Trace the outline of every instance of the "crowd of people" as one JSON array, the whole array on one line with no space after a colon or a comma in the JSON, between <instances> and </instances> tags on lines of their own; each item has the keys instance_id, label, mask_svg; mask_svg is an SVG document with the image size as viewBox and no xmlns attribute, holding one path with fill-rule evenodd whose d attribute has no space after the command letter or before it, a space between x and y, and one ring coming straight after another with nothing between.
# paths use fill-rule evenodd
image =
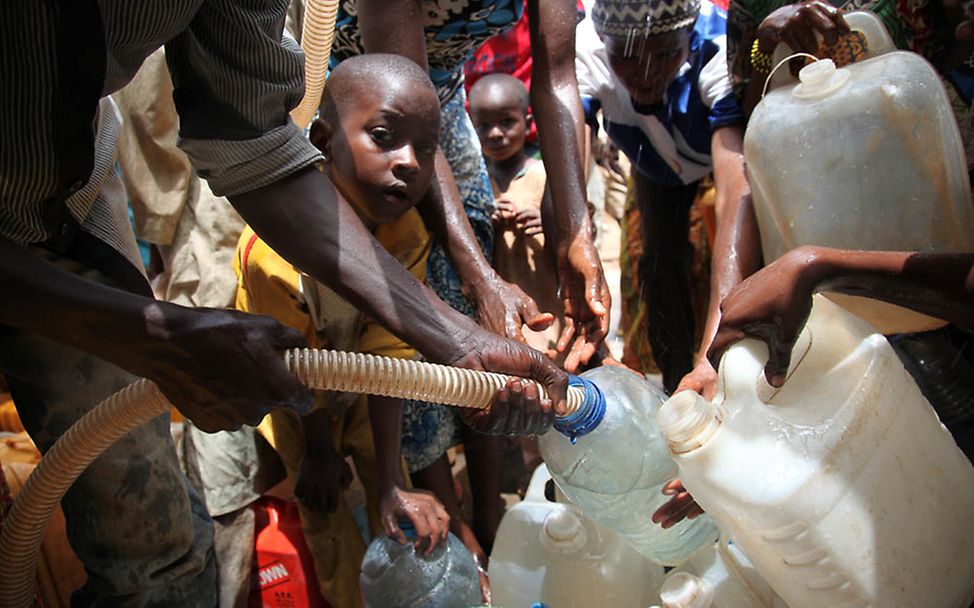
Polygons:
<instances>
[{"instance_id":1,"label":"crowd of people","mask_svg":"<svg viewBox=\"0 0 974 608\"><path fill-rule=\"evenodd\" d=\"M0 8L3 43L0 154L0 371L30 436L43 453L86 411L139 376L154 380L186 421L174 445L169 416L161 416L126 436L94 462L63 499L69 539L88 576L73 598L79 605L246 606L254 558L254 503L268 488L257 481L268 447L287 473L282 485L295 497L323 599L340 608L363 605L357 577L368 537L383 534L407 543L399 522L410 521L419 547L427 552L454 533L485 570L504 508L501 496L512 452L518 461L517 487L540 461L536 439L563 409L569 374L622 359L637 373L659 373L665 391L692 390L713 397L719 356L735 341L752 336L768 344L767 381L780 387L795 342L818 290L866 295L946 320L948 328L893 339L905 361L932 353L952 361L953 375L974 384L974 253L883 252L803 246L775 260L764 259L744 163L743 136L778 45L826 56L850 33L842 11L865 8L880 15L898 47L923 55L941 73L969 151L974 149L970 104L974 90L974 29L968 7L956 0L803 2L733 0L728 8L707 0L339 0L330 69L319 111L305 131L288 117L305 92L300 40L306 8L303 2L15 0ZM281 351L305 346L424 360L537 380L547 391L513 378L482 411L383 397L309 391L286 370ZM600 258L606 221L635 225L619 247L637 263L627 285L609 285ZM653 360L610 351L610 292L634 293L629 335ZM954 400L940 414L966 454L974 455L974 385L961 404ZM663 489L673 498L656 513L633 513L668 527L701 511L675 479ZM365 493L364 536L345 495L354 476ZM451 459L462 445L470 492L457 492ZM694 217L708 226L690 239Z\"/></svg>"}]
</instances>

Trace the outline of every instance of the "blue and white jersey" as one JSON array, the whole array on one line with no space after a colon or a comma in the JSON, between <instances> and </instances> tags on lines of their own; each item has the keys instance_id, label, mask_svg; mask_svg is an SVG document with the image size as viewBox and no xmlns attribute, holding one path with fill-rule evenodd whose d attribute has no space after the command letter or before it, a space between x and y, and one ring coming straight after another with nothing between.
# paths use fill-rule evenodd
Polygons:
<instances>
[{"instance_id":1,"label":"blue and white jersey","mask_svg":"<svg viewBox=\"0 0 974 608\"><path fill-rule=\"evenodd\" d=\"M651 114L642 114L637 111L624 85L610 69L604 45L595 30L590 17L578 24L576 35L576 69L581 97L587 120L593 125L596 112L601 108L605 128L612 141L626 154L637 169L655 182L671 186L693 183L711 172L711 134L719 127L745 123L745 117L733 94L726 59L726 13L706 0L702 0L699 16L690 35L688 59L666 90L662 104Z\"/></svg>"}]
</instances>

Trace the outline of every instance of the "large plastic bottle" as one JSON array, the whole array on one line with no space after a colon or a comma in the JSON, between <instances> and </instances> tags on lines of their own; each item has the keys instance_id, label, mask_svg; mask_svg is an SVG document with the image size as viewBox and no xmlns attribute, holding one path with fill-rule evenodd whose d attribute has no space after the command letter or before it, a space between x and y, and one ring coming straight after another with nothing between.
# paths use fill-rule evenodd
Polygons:
<instances>
[{"instance_id":1,"label":"large plastic bottle","mask_svg":"<svg viewBox=\"0 0 974 608\"><path fill-rule=\"evenodd\" d=\"M744 139L744 155L766 263L774 260L792 248L805 244L852 249L942 252L974 252L974 218L965 152L947 94L936 70L919 55L895 50L837 69L830 59L809 64L799 73L800 82L770 91L753 111ZM879 301L837 294L834 299L869 321L883 333L918 331L943 325L941 321ZM846 19L867 34L867 43L878 51L888 49L888 38L875 16L852 13Z\"/></svg>"},{"instance_id":2,"label":"large plastic bottle","mask_svg":"<svg viewBox=\"0 0 974 608\"><path fill-rule=\"evenodd\" d=\"M965 608L974 600L974 470L900 363L887 341L865 322L818 295L794 358L790 375L781 390L768 390L763 374L768 352L762 343L749 339L731 347L721 361L718 378L719 395L713 404L688 390L675 395L658 411L659 426L669 442L683 482L701 506L731 536L768 583L793 608L817 608L823 606Z\"/></svg>"},{"instance_id":3,"label":"large plastic bottle","mask_svg":"<svg viewBox=\"0 0 974 608\"><path fill-rule=\"evenodd\" d=\"M713 545L704 548L674 570L668 573L660 592L661 608L788 608L760 576L736 546L721 539Z\"/></svg>"},{"instance_id":4,"label":"large plastic bottle","mask_svg":"<svg viewBox=\"0 0 974 608\"><path fill-rule=\"evenodd\" d=\"M545 483L551 478L544 464L534 472L524 500L510 509L500 523L490 561L489 574L494 605L506 608L530 608L540 601L550 608L588 608L601 605L619 608L643 608L656 597L663 578L663 568L649 561L615 534L587 518L574 506L546 500L544 493Z\"/></svg>"},{"instance_id":5,"label":"large plastic bottle","mask_svg":"<svg viewBox=\"0 0 974 608\"><path fill-rule=\"evenodd\" d=\"M367 605L372 608L468 608L482 604L478 571L473 557L459 539L451 533L446 543L439 546L428 556L416 551L412 542L401 544L383 535L376 538L370 543L363 560L360 582ZM416 538L415 530L408 521L399 525L411 542Z\"/></svg>"},{"instance_id":6,"label":"large plastic bottle","mask_svg":"<svg viewBox=\"0 0 974 608\"><path fill-rule=\"evenodd\" d=\"M560 432L550 431L540 438L540 447L545 463L562 492L590 518L618 534L643 555L659 564L670 566L677 565L718 536L717 527L705 516L683 522L666 530L651 521L652 513L669 498L661 494L662 485L675 477L678 471L668 454L666 443L655 422L655 415L664 398L664 393L636 373L614 366L606 366L583 373L581 379L594 383L601 390L605 400L604 419L589 432L572 440Z\"/></svg>"}]
</instances>

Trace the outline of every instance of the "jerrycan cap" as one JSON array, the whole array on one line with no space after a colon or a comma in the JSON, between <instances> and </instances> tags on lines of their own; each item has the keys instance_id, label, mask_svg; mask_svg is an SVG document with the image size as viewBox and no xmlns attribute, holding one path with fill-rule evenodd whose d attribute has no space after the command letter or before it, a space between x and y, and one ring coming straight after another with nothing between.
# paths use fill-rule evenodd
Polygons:
<instances>
[{"instance_id":1,"label":"jerrycan cap","mask_svg":"<svg viewBox=\"0 0 974 608\"><path fill-rule=\"evenodd\" d=\"M832 59L823 59L814 62L801 69L799 73L799 84L793 89L793 96L803 99L812 99L826 96L836 91L844 85L850 77L850 72L844 68L837 68Z\"/></svg>"},{"instance_id":2,"label":"jerrycan cap","mask_svg":"<svg viewBox=\"0 0 974 608\"><path fill-rule=\"evenodd\" d=\"M720 409L692 390L683 390L670 397L657 412L657 425L667 442L672 453L679 454L689 452L702 446L716 433L720 426L722 417Z\"/></svg>"},{"instance_id":3,"label":"jerrycan cap","mask_svg":"<svg viewBox=\"0 0 974 608\"><path fill-rule=\"evenodd\" d=\"M709 608L713 604L715 593L713 586L709 581L685 572L681 572L673 575L665 581L660 591L660 596L663 608Z\"/></svg>"},{"instance_id":4,"label":"jerrycan cap","mask_svg":"<svg viewBox=\"0 0 974 608\"><path fill-rule=\"evenodd\" d=\"M544 545L561 553L571 553L580 550L586 543L588 539L588 533L579 516L570 509L565 508L552 511L545 517L542 527L542 533Z\"/></svg>"}]
</instances>

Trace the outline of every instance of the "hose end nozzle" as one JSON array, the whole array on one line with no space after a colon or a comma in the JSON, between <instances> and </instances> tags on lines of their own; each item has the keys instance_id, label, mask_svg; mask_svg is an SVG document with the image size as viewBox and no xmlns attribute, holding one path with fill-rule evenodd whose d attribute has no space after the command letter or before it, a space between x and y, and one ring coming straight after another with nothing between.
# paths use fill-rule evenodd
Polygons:
<instances>
[{"instance_id":1,"label":"hose end nozzle","mask_svg":"<svg viewBox=\"0 0 974 608\"><path fill-rule=\"evenodd\" d=\"M605 396L599 387L589 380L578 376L569 375L569 388L576 387L582 389L584 395L581 406L573 412L565 416L557 416L554 423L554 428L575 443L578 437L588 434L598 426L604 417L606 407Z\"/></svg>"}]
</instances>

